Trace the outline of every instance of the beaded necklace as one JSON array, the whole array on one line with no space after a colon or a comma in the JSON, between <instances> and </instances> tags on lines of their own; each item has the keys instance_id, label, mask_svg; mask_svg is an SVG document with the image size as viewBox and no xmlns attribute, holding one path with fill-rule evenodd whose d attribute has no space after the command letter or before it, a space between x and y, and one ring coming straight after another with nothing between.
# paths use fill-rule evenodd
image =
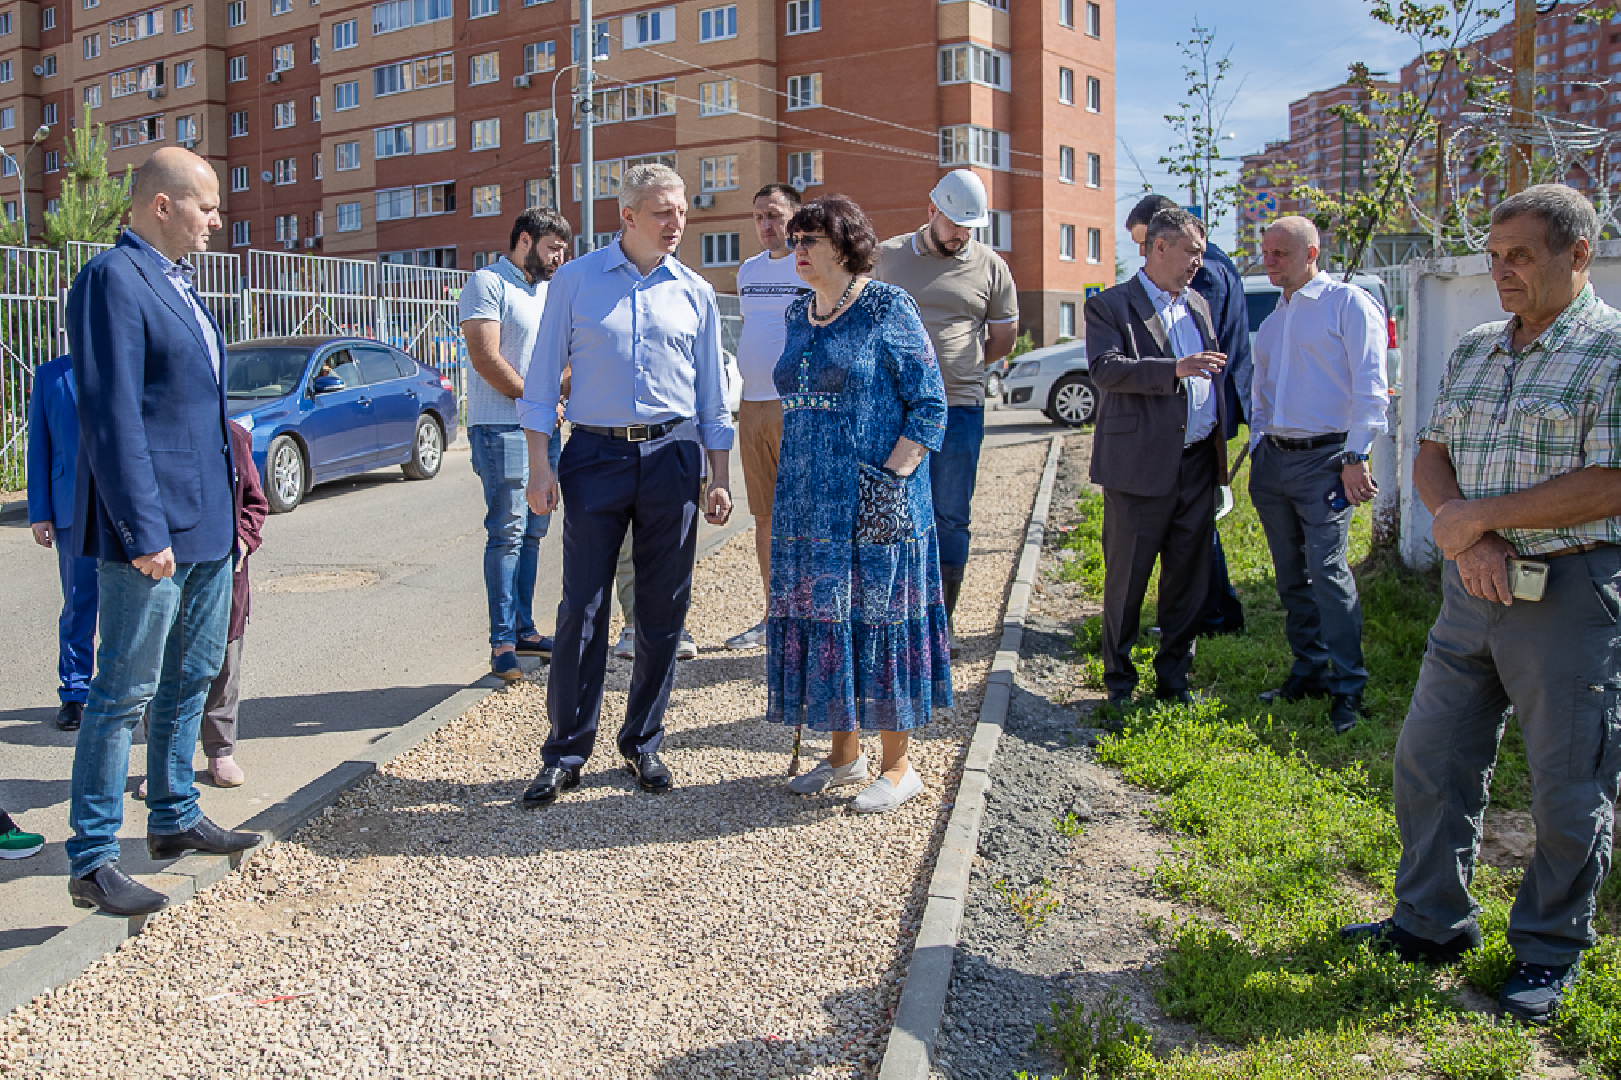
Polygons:
<instances>
[{"instance_id":1,"label":"beaded necklace","mask_svg":"<svg viewBox=\"0 0 1621 1080\"><path fill-rule=\"evenodd\" d=\"M813 326L824 326L831 322L840 312L848 300L859 276L853 274L839 300L825 316L818 313L816 299L812 294L808 316Z\"/></svg>"}]
</instances>

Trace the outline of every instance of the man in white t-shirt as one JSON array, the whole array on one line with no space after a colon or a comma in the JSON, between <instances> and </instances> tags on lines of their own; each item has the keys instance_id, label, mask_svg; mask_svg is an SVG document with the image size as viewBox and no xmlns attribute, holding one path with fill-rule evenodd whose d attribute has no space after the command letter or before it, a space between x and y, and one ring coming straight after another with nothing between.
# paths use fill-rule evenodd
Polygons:
<instances>
[{"instance_id":1,"label":"man in white t-shirt","mask_svg":"<svg viewBox=\"0 0 1621 1080\"><path fill-rule=\"evenodd\" d=\"M786 245L786 226L802 202L799 193L789 185L774 182L760 189L753 201L753 216L757 234L765 250L745 261L738 270L737 283L743 324L736 357L744 388L738 418L738 440L749 509L754 518L755 543L765 595L770 592L769 561L772 510L783 424L782 406L773 381L773 371L784 347L786 309L794 299L809 289L796 272L792 253ZM765 645L765 620L727 640L728 649L745 649Z\"/></svg>"},{"instance_id":2,"label":"man in white t-shirt","mask_svg":"<svg viewBox=\"0 0 1621 1080\"><path fill-rule=\"evenodd\" d=\"M521 396L545 304L547 282L563 261L572 233L567 221L555 210L530 208L519 214L510 232L509 255L471 275L458 299L458 318L467 344L471 367L467 379L466 423L473 469L481 480L486 501L484 573L489 613L492 672L510 683L522 679L518 656L550 656L551 639L538 634L532 614L540 542L548 530L551 515L534 515L527 503L528 460L527 439L518 422L516 399ZM560 439L551 438L553 471Z\"/></svg>"}]
</instances>

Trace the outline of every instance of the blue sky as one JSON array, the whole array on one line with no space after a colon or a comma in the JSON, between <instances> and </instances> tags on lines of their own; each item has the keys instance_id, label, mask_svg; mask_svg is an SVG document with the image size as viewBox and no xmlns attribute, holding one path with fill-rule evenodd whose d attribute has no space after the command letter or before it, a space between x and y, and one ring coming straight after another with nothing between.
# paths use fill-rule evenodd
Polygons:
<instances>
[{"instance_id":1,"label":"blue sky","mask_svg":"<svg viewBox=\"0 0 1621 1080\"><path fill-rule=\"evenodd\" d=\"M1128 145L1153 188L1175 198L1169 178L1157 161L1174 140L1163 115L1175 111L1186 92L1179 42L1186 39L1195 19L1216 31L1218 52L1231 48L1232 67L1225 87L1241 87L1224 128L1238 136L1224 144L1226 155L1236 157L1260 150L1267 141L1286 137L1288 102L1344 80L1350 62L1362 60L1375 70L1395 72L1418 52L1413 42L1385 28L1369 16L1367 0L1250 0L1117 0L1116 12L1116 129L1121 141L1116 143L1117 249L1130 267L1138 264L1134 247L1118 226L1141 191L1142 179L1124 147ZM1217 223L1213 238L1225 248L1233 236L1231 219Z\"/></svg>"}]
</instances>

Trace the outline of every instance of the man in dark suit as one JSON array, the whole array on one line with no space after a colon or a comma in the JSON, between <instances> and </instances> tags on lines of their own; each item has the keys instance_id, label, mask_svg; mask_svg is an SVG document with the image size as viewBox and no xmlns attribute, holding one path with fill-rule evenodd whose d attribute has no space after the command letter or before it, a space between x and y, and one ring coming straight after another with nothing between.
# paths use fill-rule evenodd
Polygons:
<instances>
[{"instance_id":1,"label":"man in dark suit","mask_svg":"<svg viewBox=\"0 0 1621 1080\"><path fill-rule=\"evenodd\" d=\"M223 830L201 814L192 762L204 700L224 658L235 546L234 486L223 387L224 339L191 284L189 255L206 249L210 234L221 227L217 177L204 159L178 147L159 150L134 174L130 225L113 249L93 259L77 277L68 299L68 331L80 406L80 448L74 508L77 553L97 558L101 632L96 667L76 747L72 781L69 894L75 904L117 915L146 914L166 906L167 897L134 881L117 868L131 732L149 704L147 849L153 859L174 858L187 851L227 854L253 847L259 835Z\"/></svg>"},{"instance_id":2,"label":"man in dark suit","mask_svg":"<svg viewBox=\"0 0 1621 1080\"><path fill-rule=\"evenodd\" d=\"M79 730L92 672L97 607L96 560L74 554L73 484L79 445L77 396L70 356L61 356L38 367L34 373L29 422L27 501L30 525L37 544L56 549L64 604L59 619L59 710L55 723L59 731Z\"/></svg>"},{"instance_id":3,"label":"man in dark suit","mask_svg":"<svg viewBox=\"0 0 1621 1080\"><path fill-rule=\"evenodd\" d=\"M1104 491L1105 598L1103 660L1110 706L1129 706L1139 679L1129 653L1138 635L1141 606L1156 559L1160 562L1159 613L1162 640L1154 662L1157 698L1191 702L1188 675L1210 575L1217 491L1226 473L1224 355L1217 350L1208 304L1190 286L1206 247L1203 223L1187 212L1173 207L1156 213L1147 227L1144 243L1145 266L1135 277L1088 300L1085 310L1090 375L1101 392L1089 475Z\"/></svg>"},{"instance_id":4,"label":"man in dark suit","mask_svg":"<svg viewBox=\"0 0 1621 1080\"><path fill-rule=\"evenodd\" d=\"M1224 374L1224 437L1229 440L1236 436L1240 425L1247 422L1252 366L1248 310L1242 277L1230 257L1213 242L1207 242L1202 265L1190 287L1207 301L1219 349L1226 354L1228 362ZM1201 637L1242 633L1245 623L1242 605L1231 582L1219 531L1215 534L1211 577L1198 632ZM1176 202L1164 196L1151 194L1141 199L1127 216L1126 229L1141 247L1150 220L1159 210L1176 208Z\"/></svg>"}]
</instances>

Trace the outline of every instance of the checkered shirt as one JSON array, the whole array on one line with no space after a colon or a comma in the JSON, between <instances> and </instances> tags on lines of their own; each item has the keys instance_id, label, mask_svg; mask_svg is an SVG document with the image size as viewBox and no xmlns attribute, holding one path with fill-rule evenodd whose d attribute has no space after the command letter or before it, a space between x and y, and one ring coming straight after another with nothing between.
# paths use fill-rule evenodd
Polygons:
<instances>
[{"instance_id":1,"label":"checkered shirt","mask_svg":"<svg viewBox=\"0 0 1621 1080\"><path fill-rule=\"evenodd\" d=\"M1546 331L1517 355L1510 348L1517 319L1484 324L1464 335L1451 357L1428 423L1418 434L1418 440L1438 442L1448 449L1461 491L1469 500L1511 494L1588 466L1621 468L1621 313L1600 301L1589 284ZM1524 557L1594 542L1621 544L1621 516L1558 529L1503 529L1500 534Z\"/></svg>"}]
</instances>

